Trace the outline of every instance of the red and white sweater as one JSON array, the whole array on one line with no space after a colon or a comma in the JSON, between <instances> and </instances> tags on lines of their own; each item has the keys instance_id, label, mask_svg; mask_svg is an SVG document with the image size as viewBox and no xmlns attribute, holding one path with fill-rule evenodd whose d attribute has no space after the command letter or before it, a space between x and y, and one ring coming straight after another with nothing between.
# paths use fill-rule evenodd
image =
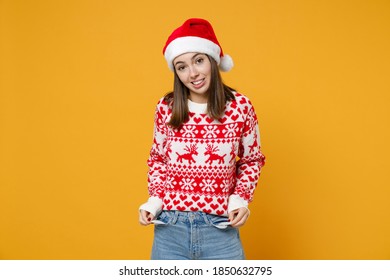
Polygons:
<instances>
[{"instance_id":1,"label":"red and white sweater","mask_svg":"<svg viewBox=\"0 0 390 280\"><path fill-rule=\"evenodd\" d=\"M173 129L167 125L171 115L171 108L162 98L157 105L155 119L154 140L148 161L149 170L148 175L148 188L150 197L148 201L140 207L156 216L161 210L198 211L223 216L227 216L229 212L242 207L246 207L253 198L255 188L259 179L261 168L265 162L265 158L260 149L260 137L257 118L253 107L248 98L241 94L235 92L235 100L227 102L223 117L215 121L206 114L207 104L201 104L188 101L189 111L189 120L179 129Z\"/></svg>"}]
</instances>

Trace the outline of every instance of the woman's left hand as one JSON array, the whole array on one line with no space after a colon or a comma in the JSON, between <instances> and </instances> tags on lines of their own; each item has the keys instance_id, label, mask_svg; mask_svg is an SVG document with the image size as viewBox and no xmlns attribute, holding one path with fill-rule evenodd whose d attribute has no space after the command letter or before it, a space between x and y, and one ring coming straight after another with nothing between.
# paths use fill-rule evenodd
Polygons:
<instances>
[{"instance_id":1,"label":"woman's left hand","mask_svg":"<svg viewBox=\"0 0 390 280\"><path fill-rule=\"evenodd\" d=\"M241 208L234 210L228 214L229 218L232 227L236 227L237 228L243 226L247 220L249 216L250 212L247 208L243 207L242 206Z\"/></svg>"}]
</instances>

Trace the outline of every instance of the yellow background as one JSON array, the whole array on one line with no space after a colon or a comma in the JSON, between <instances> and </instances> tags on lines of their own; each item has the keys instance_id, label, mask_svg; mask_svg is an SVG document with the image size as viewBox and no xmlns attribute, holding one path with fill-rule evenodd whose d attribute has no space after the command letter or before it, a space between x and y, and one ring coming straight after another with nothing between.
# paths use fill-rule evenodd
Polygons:
<instances>
[{"instance_id":1,"label":"yellow background","mask_svg":"<svg viewBox=\"0 0 390 280\"><path fill-rule=\"evenodd\" d=\"M153 115L157 100L172 88L172 76L161 53L165 40L172 30L189 17L203 17L211 21L225 52L233 57L236 65L231 72L222 75L226 83L248 96L255 106L260 122L263 150L267 159L251 210L251 217L241 234L248 259L390 259L390 147L389 127L390 83L390 2L386 0L346 1L335 0L209 1L100 1L0 0L0 259L148 259L151 247L153 228L139 226L137 208L147 199L146 162L152 141Z\"/></svg>"}]
</instances>

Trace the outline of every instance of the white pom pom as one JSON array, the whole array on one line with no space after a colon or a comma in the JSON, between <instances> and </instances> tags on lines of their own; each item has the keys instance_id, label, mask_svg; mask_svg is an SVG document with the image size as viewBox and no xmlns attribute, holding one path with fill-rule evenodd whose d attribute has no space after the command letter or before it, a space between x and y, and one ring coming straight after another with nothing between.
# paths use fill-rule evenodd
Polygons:
<instances>
[{"instance_id":1,"label":"white pom pom","mask_svg":"<svg viewBox=\"0 0 390 280\"><path fill-rule=\"evenodd\" d=\"M220 70L226 72L230 71L234 65L232 58L229 55L225 54L221 59L219 66Z\"/></svg>"}]
</instances>

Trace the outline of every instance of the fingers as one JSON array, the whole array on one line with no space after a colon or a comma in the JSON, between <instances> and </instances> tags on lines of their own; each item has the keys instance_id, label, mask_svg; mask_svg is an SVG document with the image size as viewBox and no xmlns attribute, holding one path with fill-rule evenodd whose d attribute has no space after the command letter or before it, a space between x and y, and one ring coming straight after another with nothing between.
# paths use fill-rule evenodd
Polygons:
<instances>
[{"instance_id":1,"label":"fingers","mask_svg":"<svg viewBox=\"0 0 390 280\"><path fill-rule=\"evenodd\" d=\"M231 222L231 224L234 220L238 212L238 208L237 210L234 210L228 214L229 222Z\"/></svg>"},{"instance_id":2,"label":"fingers","mask_svg":"<svg viewBox=\"0 0 390 280\"><path fill-rule=\"evenodd\" d=\"M154 215L153 215L149 212L144 210L140 210L139 215L139 220L140 224L145 226L150 225L152 220L154 219Z\"/></svg>"},{"instance_id":3,"label":"fingers","mask_svg":"<svg viewBox=\"0 0 390 280\"><path fill-rule=\"evenodd\" d=\"M229 213L229 218L232 227L236 227L237 228L243 226L247 220L249 216L249 211L247 208L243 207L238 209L237 209Z\"/></svg>"}]
</instances>

